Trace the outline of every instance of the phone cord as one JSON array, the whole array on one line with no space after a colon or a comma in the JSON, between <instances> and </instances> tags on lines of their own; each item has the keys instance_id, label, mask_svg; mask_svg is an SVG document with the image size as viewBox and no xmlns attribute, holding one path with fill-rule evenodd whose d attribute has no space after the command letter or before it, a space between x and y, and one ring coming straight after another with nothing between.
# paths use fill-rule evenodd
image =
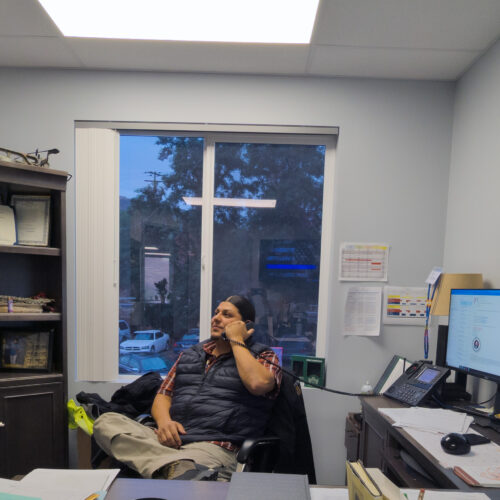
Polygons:
<instances>
[{"instance_id":1,"label":"phone cord","mask_svg":"<svg viewBox=\"0 0 500 500\"><path fill-rule=\"evenodd\" d=\"M326 387L321 386L317 384L304 380L295 374L285 369L278 364L271 362L266 358L259 353L256 353L250 349L247 345L241 342L234 340L230 339L226 337L227 341L245 348L258 357L265 360L268 363L279 368L281 370L286 373L293 378L307 385L320 389L320 390L336 394L358 397L360 396L367 397L374 397L380 394L374 394L354 393L337 390Z\"/></svg>"}]
</instances>

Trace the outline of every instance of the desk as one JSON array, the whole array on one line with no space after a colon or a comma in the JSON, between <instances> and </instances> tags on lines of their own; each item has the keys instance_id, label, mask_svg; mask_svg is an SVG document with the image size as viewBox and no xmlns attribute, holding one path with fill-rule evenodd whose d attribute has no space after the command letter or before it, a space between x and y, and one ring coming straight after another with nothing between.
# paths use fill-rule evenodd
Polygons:
<instances>
[{"instance_id":1,"label":"desk","mask_svg":"<svg viewBox=\"0 0 500 500\"><path fill-rule=\"evenodd\" d=\"M500 500L500 489L486 488L472 488L455 475L452 470L445 468L403 429L392 427L390 419L378 412L378 408L398 408L407 406L394 400L381 396L376 397L361 397L363 420L360 443L359 457L367 467L378 467L385 473L387 477L401 487L412 488L421 488L458 489L463 491L480 492L486 493L491 499ZM420 474L411 472L401 458L401 452L408 454L432 479L430 480ZM471 427L500 445L500 435L492 429L479 427L474 425Z\"/></svg>"},{"instance_id":2,"label":"desk","mask_svg":"<svg viewBox=\"0 0 500 500\"><path fill-rule=\"evenodd\" d=\"M205 481L192 481L144 479L137 479L117 478L113 483L106 496L106 500L133 500L143 497L155 497L164 498L168 500L221 500L226 497L229 486L229 482Z\"/></svg>"}]
</instances>

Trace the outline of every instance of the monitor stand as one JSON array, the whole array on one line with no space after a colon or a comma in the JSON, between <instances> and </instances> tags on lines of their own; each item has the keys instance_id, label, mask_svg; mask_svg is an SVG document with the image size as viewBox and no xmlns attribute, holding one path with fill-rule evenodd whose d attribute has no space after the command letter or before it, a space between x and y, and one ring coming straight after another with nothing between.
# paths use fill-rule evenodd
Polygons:
<instances>
[{"instance_id":1,"label":"monitor stand","mask_svg":"<svg viewBox=\"0 0 500 500\"><path fill-rule=\"evenodd\" d=\"M442 402L446 402L471 401L471 394L466 391L467 379L467 374L463 373L455 372L455 382L442 384L442 385L439 391L439 396ZM436 356L436 365L444 367L446 366L446 349L448 333L448 325L438 325L438 334Z\"/></svg>"},{"instance_id":2,"label":"monitor stand","mask_svg":"<svg viewBox=\"0 0 500 500\"><path fill-rule=\"evenodd\" d=\"M498 383L497 386L497 390L494 401L492 417L495 419L493 420L500 422L500 383ZM499 418L494 416L499 415Z\"/></svg>"},{"instance_id":3,"label":"monitor stand","mask_svg":"<svg viewBox=\"0 0 500 500\"><path fill-rule=\"evenodd\" d=\"M456 401L471 401L471 394L466 391L467 375L463 373L459 373L455 372L455 382L449 383L445 383L442 389L442 397L445 402Z\"/></svg>"}]
</instances>

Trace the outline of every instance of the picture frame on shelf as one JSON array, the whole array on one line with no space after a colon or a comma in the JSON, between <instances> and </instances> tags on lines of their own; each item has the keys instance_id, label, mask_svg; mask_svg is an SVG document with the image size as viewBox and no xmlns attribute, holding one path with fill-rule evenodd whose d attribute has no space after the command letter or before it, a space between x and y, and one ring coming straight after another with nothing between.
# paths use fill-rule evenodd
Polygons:
<instances>
[{"instance_id":1,"label":"picture frame on shelf","mask_svg":"<svg viewBox=\"0 0 500 500\"><path fill-rule=\"evenodd\" d=\"M52 356L53 340L54 334L53 330L41 330L17 328L0 329L0 369L3 371L34 371L49 372L52 367Z\"/></svg>"},{"instance_id":2,"label":"picture frame on shelf","mask_svg":"<svg viewBox=\"0 0 500 500\"><path fill-rule=\"evenodd\" d=\"M17 236L17 244L31 246L49 246L50 215L50 207L51 197L48 195L20 195L16 194L11 196L10 204L14 208Z\"/></svg>"},{"instance_id":3,"label":"picture frame on shelf","mask_svg":"<svg viewBox=\"0 0 500 500\"><path fill-rule=\"evenodd\" d=\"M0 245L14 245L16 242L16 233L15 218L13 209L9 206L0 204Z\"/></svg>"}]
</instances>

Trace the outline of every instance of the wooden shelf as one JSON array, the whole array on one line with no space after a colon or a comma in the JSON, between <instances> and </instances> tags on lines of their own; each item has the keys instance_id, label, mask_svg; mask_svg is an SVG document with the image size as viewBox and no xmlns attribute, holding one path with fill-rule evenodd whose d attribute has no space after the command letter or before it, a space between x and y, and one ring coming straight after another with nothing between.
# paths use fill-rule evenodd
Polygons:
<instances>
[{"instance_id":1,"label":"wooden shelf","mask_svg":"<svg viewBox=\"0 0 500 500\"><path fill-rule=\"evenodd\" d=\"M50 196L50 223L49 246L0 245L0 295L16 297L29 297L42 291L55 301L58 312L30 313L16 307L15 298L13 313L7 313L4 306L0 315L0 329L9 333L27 331L41 332L51 330L52 334L51 356L52 362L51 371L31 370L10 370L4 367L0 372L0 420L4 425L0 431L0 477L23 475L36 468L68 468L67 397L67 332L66 299L66 192L68 173L29 165L21 165L0 161L0 195L3 203L8 203L14 194ZM6 344L0 364L15 352L23 352L21 342L16 350L11 342ZM27 453L26 442L37 453ZM17 359L22 367L21 358Z\"/></svg>"},{"instance_id":2,"label":"wooden shelf","mask_svg":"<svg viewBox=\"0 0 500 500\"><path fill-rule=\"evenodd\" d=\"M31 383L33 380L43 382L62 381L64 377L63 373L54 372L20 371L0 371L0 381L17 382L29 381Z\"/></svg>"},{"instance_id":3,"label":"wooden shelf","mask_svg":"<svg viewBox=\"0 0 500 500\"><path fill-rule=\"evenodd\" d=\"M15 245L12 246L8 245L0 245L0 253L24 254L53 256L56 257L61 256L61 249L52 247L27 246Z\"/></svg>"},{"instance_id":4,"label":"wooden shelf","mask_svg":"<svg viewBox=\"0 0 500 500\"><path fill-rule=\"evenodd\" d=\"M38 322L55 321L61 321L61 313L0 313L0 322L23 322L34 321Z\"/></svg>"},{"instance_id":5,"label":"wooden shelf","mask_svg":"<svg viewBox=\"0 0 500 500\"><path fill-rule=\"evenodd\" d=\"M8 167L9 169L28 172L41 173L44 175L60 176L65 178L69 177L67 172L54 169L47 167L42 167L34 165L28 165L23 163L17 162L11 162L3 160L0 160L0 166L4 167Z\"/></svg>"}]
</instances>

